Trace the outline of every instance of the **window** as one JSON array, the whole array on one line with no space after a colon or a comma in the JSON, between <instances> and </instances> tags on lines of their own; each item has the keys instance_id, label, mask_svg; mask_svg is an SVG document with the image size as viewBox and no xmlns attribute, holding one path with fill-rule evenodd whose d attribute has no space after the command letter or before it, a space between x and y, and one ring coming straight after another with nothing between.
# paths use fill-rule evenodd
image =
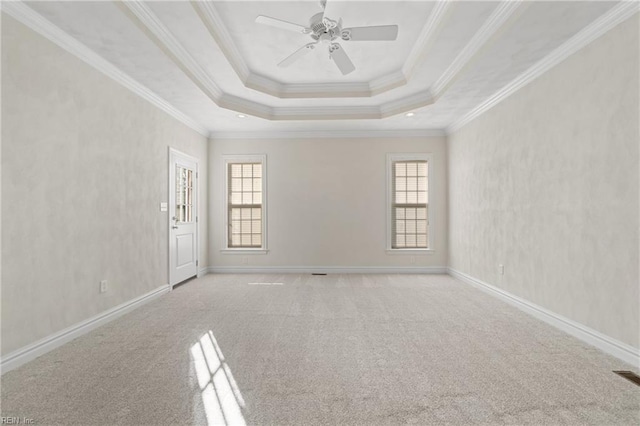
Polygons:
<instances>
[{"instance_id":1,"label":"window","mask_svg":"<svg viewBox=\"0 0 640 426\"><path fill-rule=\"evenodd\" d=\"M192 170L180 165L176 165L176 186L176 210L175 208L176 215L175 219L176 223L189 223L193 222L193 195L194 173Z\"/></svg>"},{"instance_id":2,"label":"window","mask_svg":"<svg viewBox=\"0 0 640 426\"><path fill-rule=\"evenodd\" d=\"M226 198L227 212L227 236L226 249L264 250L266 246L265 241L265 175L265 161L264 156L238 156L225 159L227 178Z\"/></svg>"},{"instance_id":3,"label":"window","mask_svg":"<svg viewBox=\"0 0 640 426\"><path fill-rule=\"evenodd\" d=\"M426 250L430 248L429 243L429 161L428 155L393 155L388 158L389 178L389 205L390 213L389 218L390 222L388 240L388 249L395 250Z\"/></svg>"}]
</instances>

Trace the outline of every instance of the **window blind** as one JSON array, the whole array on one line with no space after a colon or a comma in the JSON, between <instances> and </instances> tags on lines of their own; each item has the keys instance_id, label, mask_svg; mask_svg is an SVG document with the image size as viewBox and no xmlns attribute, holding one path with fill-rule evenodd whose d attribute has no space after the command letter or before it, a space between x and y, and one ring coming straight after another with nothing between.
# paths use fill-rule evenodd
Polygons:
<instances>
[{"instance_id":1,"label":"window blind","mask_svg":"<svg viewBox=\"0 0 640 426\"><path fill-rule=\"evenodd\" d=\"M428 248L428 162L421 160L413 161L397 161L392 163L392 248L396 249L411 248Z\"/></svg>"},{"instance_id":2,"label":"window blind","mask_svg":"<svg viewBox=\"0 0 640 426\"><path fill-rule=\"evenodd\" d=\"M262 188L262 163L228 163L228 222L229 226L228 239L228 248L262 248L263 197Z\"/></svg>"}]
</instances>

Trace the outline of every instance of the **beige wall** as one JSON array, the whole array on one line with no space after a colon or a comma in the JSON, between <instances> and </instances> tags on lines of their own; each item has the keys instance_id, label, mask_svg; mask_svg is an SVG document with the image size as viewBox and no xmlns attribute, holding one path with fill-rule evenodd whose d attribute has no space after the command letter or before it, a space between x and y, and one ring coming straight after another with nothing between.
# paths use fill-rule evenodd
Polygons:
<instances>
[{"instance_id":1,"label":"beige wall","mask_svg":"<svg viewBox=\"0 0 640 426\"><path fill-rule=\"evenodd\" d=\"M417 139L353 139L211 140L209 150L210 248L209 265L213 267L247 266L252 267L334 267L406 267L447 266L446 158L445 138ZM434 209L432 227L434 253L426 255L395 255L386 253L386 153L432 153L430 202ZM267 154L268 255L241 255L220 253L225 244L224 169L223 156L233 154ZM242 264L243 257L249 262L246 266Z\"/></svg>"},{"instance_id":2,"label":"beige wall","mask_svg":"<svg viewBox=\"0 0 640 426\"><path fill-rule=\"evenodd\" d=\"M448 143L449 179L449 259L451 267L553 311L637 348L640 344L639 277L639 66L638 19L636 15L577 53L450 137ZM498 274L498 264L505 264L505 275Z\"/></svg>"},{"instance_id":3,"label":"beige wall","mask_svg":"<svg viewBox=\"0 0 640 426\"><path fill-rule=\"evenodd\" d=\"M159 202L168 200L168 145L200 159L201 181L201 217L206 217L206 174L207 140L86 64L3 14L2 31L2 286L2 355L10 352L168 283L168 213L159 211ZM200 263L207 265L206 221L201 222ZM102 278L109 280L109 292L99 295L99 282Z\"/></svg>"}]
</instances>

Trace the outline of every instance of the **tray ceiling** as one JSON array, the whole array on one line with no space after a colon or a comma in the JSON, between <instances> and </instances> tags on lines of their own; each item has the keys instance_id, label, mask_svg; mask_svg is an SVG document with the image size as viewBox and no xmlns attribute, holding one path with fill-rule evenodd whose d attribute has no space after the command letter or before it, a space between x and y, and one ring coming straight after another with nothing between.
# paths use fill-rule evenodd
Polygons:
<instances>
[{"instance_id":1,"label":"tray ceiling","mask_svg":"<svg viewBox=\"0 0 640 426\"><path fill-rule=\"evenodd\" d=\"M449 128L534 68L560 52L579 39L588 41L587 36L624 15L629 16L629 5L610 1L525 2L521 1L348 1L328 0L325 15L336 20L342 18L346 27L397 24L399 28L397 41L365 42L339 41L357 69L352 73L343 76L323 48L316 49L287 68L276 66L280 61L311 40L310 36L254 23L258 14L307 25L311 16L322 11L319 1L236 1L215 2L164 1L94 2L24 2L2 5L5 11L32 26L53 28L85 46L201 128L211 132L270 131L289 132L387 130L442 130Z\"/></svg>"}]
</instances>

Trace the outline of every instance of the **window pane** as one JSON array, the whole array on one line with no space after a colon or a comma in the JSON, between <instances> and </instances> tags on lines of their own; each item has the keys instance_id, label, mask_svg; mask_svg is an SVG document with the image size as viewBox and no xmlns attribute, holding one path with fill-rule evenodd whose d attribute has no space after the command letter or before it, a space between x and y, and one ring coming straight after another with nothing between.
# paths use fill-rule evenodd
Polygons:
<instances>
[{"instance_id":1,"label":"window pane","mask_svg":"<svg viewBox=\"0 0 640 426\"><path fill-rule=\"evenodd\" d=\"M261 163L240 163L238 164L229 164L229 186L228 190L230 206L242 205L246 207L229 208L230 234L229 247L262 247L262 209L247 207L255 204L262 205L262 178L263 168Z\"/></svg>"},{"instance_id":2,"label":"window pane","mask_svg":"<svg viewBox=\"0 0 640 426\"><path fill-rule=\"evenodd\" d=\"M251 221L247 220L243 220L242 223L242 233L245 234L250 234L251 232Z\"/></svg>"},{"instance_id":3,"label":"window pane","mask_svg":"<svg viewBox=\"0 0 640 426\"><path fill-rule=\"evenodd\" d=\"M424 192L418 192L417 195L417 203L420 204L426 204L427 200L427 193L423 191Z\"/></svg>"},{"instance_id":4,"label":"window pane","mask_svg":"<svg viewBox=\"0 0 640 426\"><path fill-rule=\"evenodd\" d=\"M417 184L418 188L417 189L421 191L426 191L427 189L427 178L425 177L421 177L417 178Z\"/></svg>"},{"instance_id":5,"label":"window pane","mask_svg":"<svg viewBox=\"0 0 640 426\"><path fill-rule=\"evenodd\" d=\"M409 192L407 192L406 198L406 202L409 204L416 204L418 199L417 194L417 192L413 191Z\"/></svg>"},{"instance_id":6,"label":"window pane","mask_svg":"<svg viewBox=\"0 0 640 426\"><path fill-rule=\"evenodd\" d=\"M408 178L407 179L407 190L410 191L416 191L417 189L417 177L410 177Z\"/></svg>"},{"instance_id":7,"label":"window pane","mask_svg":"<svg viewBox=\"0 0 640 426\"><path fill-rule=\"evenodd\" d=\"M393 240L392 247L397 248L426 248L428 228L427 216L428 188L428 162L421 160L412 160L410 161L402 161L393 163L393 197L395 206L393 220ZM415 205L412 207L400 207L404 205Z\"/></svg>"},{"instance_id":8,"label":"window pane","mask_svg":"<svg viewBox=\"0 0 640 426\"><path fill-rule=\"evenodd\" d=\"M231 169L231 176L234 178L241 177L242 175L242 165L240 164L232 164L230 165Z\"/></svg>"}]
</instances>

